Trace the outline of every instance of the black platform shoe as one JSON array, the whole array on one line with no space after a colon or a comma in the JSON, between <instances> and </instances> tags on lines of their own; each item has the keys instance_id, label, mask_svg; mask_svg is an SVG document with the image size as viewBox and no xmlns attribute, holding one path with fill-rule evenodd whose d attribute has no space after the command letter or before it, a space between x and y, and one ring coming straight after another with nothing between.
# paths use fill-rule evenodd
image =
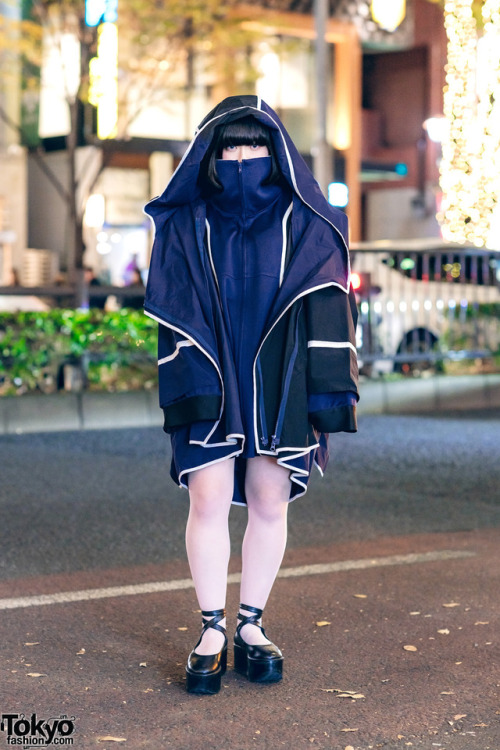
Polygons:
<instances>
[{"instance_id":1,"label":"black platform shoe","mask_svg":"<svg viewBox=\"0 0 500 750\"><path fill-rule=\"evenodd\" d=\"M241 636L241 630L245 624L253 624L259 627L265 637L267 637L264 630L259 621L264 611L254 607L241 604L241 608L254 614L246 616L238 613L239 622L234 638L234 667L236 671L246 676L252 682L276 682L282 679L283 662L284 658L279 648L273 643L262 645L251 645L246 643Z\"/></svg>"},{"instance_id":2,"label":"black platform shoe","mask_svg":"<svg viewBox=\"0 0 500 750\"><path fill-rule=\"evenodd\" d=\"M220 689L222 675L226 672L227 662L227 644L226 629L218 624L227 615L224 609L211 611L202 611L202 616L205 623L199 640L188 658L186 669L186 688L188 692L202 694L216 694ZM225 636L224 645L218 653L211 655L202 655L195 652L202 639L205 632L209 627L219 631Z\"/></svg>"}]
</instances>

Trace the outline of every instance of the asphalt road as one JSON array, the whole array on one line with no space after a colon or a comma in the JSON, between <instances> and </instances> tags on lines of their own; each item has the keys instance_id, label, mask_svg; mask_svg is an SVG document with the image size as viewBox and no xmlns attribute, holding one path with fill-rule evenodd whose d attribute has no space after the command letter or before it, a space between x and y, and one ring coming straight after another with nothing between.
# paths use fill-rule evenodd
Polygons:
<instances>
[{"instance_id":1,"label":"asphalt road","mask_svg":"<svg viewBox=\"0 0 500 750\"><path fill-rule=\"evenodd\" d=\"M147 588L153 582L187 579L183 537L188 495L175 487L168 476L169 442L159 429L111 430L0 436L0 711L41 717L75 716L74 748L116 747L188 750L216 747L231 750L317 747L331 750L412 747L428 750L500 750L499 656L500 608L500 414L465 411L458 416L362 416L359 433L331 438L331 463L325 479L314 477L308 494L290 507L289 544L283 567L297 572L278 581L265 617L271 635L285 650L287 672L282 684L263 689L248 684L229 671L220 696L205 698L187 696L183 688L183 661L197 637L198 621L193 593L188 584L162 592ZM146 588L82 600L44 603L28 597L130 585ZM246 512L236 506L230 515L234 554L230 570L236 574ZM228 605L237 608L237 585L229 588ZM320 573L304 566L334 565ZM0 749L8 746L5 732L0 733ZM364 697L338 698L342 691Z\"/></svg>"}]
</instances>

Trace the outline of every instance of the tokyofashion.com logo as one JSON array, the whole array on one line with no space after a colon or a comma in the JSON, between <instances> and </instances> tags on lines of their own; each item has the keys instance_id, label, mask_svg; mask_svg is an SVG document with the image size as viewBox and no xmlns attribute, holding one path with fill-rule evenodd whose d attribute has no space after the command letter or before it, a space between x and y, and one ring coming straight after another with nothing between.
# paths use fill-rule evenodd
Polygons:
<instances>
[{"instance_id":1,"label":"tokyofashion.com logo","mask_svg":"<svg viewBox=\"0 0 500 750\"><path fill-rule=\"evenodd\" d=\"M75 717L70 718L64 715L47 719L38 719L37 714L33 713L30 717L22 713L6 713L1 715L0 730L5 733L7 744L11 746L20 746L26 748L32 747L65 746L73 746L73 738Z\"/></svg>"}]
</instances>

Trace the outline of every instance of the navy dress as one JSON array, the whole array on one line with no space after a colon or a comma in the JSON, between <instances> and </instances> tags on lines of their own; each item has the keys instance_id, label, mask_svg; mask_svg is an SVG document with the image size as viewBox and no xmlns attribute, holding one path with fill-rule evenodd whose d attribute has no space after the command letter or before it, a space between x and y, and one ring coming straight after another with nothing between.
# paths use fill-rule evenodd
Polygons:
<instances>
[{"instance_id":1,"label":"navy dress","mask_svg":"<svg viewBox=\"0 0 500 750\"><path fill-rule=\"evenodd\" d=\"M254 396L253 365L265 328L268 317L283 277L286 247L287 223L291 209L291 193L286 186L265 184L271 168L270 156L242 161L222 160L217 161L217 173L224 190L214 195L207 203L206 251L208 252L236 370L244 435L232 446L227 445L221 419L221 446L203 447L193 441L193 436L207 428L204 424L179 427L171 434L173 458L171 474L175 482L183 474L185 481L190 470L234 456L244 459L258 455L256 451L253 420L253 400Z\"/></svg>"}]
</instances>

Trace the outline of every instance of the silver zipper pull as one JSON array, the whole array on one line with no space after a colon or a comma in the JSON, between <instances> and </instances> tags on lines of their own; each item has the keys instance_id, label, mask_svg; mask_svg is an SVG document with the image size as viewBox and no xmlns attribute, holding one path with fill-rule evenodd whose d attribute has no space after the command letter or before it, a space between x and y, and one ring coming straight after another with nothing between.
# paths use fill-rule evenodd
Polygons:
<instances>
[{"instance_id":1,"label":"silver zipper pull","mask_svg":"<svg viewBox=\"0 0 500 750\"><path fill-rule=\"evenodd\" d=\"M280 437L279 439L276 435L272 435L271 438L271 444L270 449L271 451L275 451L280 442Z\"/></svg>"}]
</instances>

